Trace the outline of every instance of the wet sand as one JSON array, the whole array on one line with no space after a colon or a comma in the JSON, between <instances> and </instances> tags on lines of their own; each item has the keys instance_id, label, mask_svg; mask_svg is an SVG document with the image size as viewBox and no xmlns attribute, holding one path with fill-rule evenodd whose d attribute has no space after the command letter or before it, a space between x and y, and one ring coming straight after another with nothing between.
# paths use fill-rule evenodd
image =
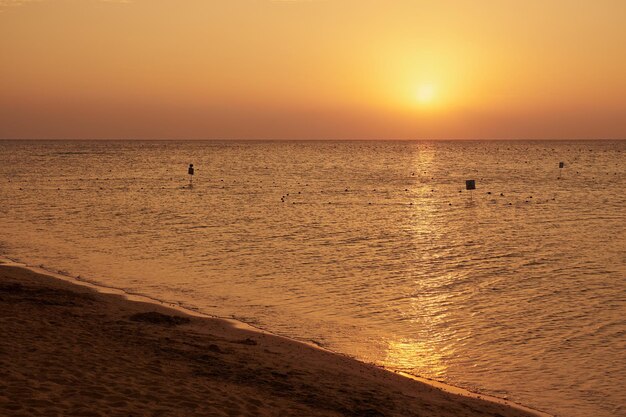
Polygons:
<instances>
[{"instance_id":1,"label":"wet sand","mask_svg":"<svg viewBox=\"0 0 626 417\"><path fill-rule=\"evenodd\" d=\"M487 416L506 417L539 415L507 405L446 392L441 389L365 363L292 340L240 327L227 320L198 317L152 303L131 301L119 295L101 293L89 288L15 266L0 265L0 415L21 416L411 416Z\"/></svg>"}]
</instances>

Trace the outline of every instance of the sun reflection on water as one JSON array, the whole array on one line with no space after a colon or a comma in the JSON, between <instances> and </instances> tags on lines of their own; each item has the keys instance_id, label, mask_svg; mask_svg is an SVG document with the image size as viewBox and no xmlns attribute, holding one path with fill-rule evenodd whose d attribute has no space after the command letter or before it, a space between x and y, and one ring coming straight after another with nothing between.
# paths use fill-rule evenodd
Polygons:
<instances>
[{"instance_id":1,"label":"sun reflection on water","mask_svg":"<svg viewBox=\"0 0 626 417\"><path fill-rule=\"evenodd\" d=\"M397 340L388 340L388 346L385 359L381 362L384 367L391 367L395 369L401 369L409 373L439 378L445 376L447 370L446 357L451 353L441 351L435 344L429 341L421 341L413 339L401 339Z\"/></svg>"},{"instance_id":2,"label":"sun reflection on water","mask_svg":"<svg viewBox=\"0 0 626 417\"><path fill-rule=\"evenodd\" d=\"M400 298L394 309L403 322L409 323L413 330L413 337L389 338L385 341L385 351L380 362L382 366L398 369L415 375L437 379L445 379L448 369L448 362L455 354L449 343L451 335L446 324L449 317L448 307L450 294L437 290L442 286L459 278L453 272L435 277L417 267L413 272L413 284L409 292ZM412 257L416 265L429 265L433 255L420 250L418 242L426 236L430 239L441 240L446 233L438 219L439 207L432 203L430 186L424 183L432 175L432 165L436 159L436 149L425 145L412 154L414 171L413 176L420 191L419 205L415 206L408 220L410 234L415 245Z\"/></svg>"}]
</instances>

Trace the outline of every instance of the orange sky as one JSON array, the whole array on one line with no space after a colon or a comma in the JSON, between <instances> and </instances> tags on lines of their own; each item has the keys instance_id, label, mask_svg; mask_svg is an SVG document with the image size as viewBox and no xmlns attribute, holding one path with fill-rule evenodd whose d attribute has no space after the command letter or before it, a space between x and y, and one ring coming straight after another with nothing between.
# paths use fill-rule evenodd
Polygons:
<instances>
[{"instance_id":1,"label":"orange sky","mask_svg":"<svg viewBox=\"0 0 626 417\"><path fill-rule=\"evenodd\" d=\"M626 0L430 0L117 0L0 0L0 138L66 138L427 139L449 138L470 139L626 138Z\"/></svg>"}]
</instances>

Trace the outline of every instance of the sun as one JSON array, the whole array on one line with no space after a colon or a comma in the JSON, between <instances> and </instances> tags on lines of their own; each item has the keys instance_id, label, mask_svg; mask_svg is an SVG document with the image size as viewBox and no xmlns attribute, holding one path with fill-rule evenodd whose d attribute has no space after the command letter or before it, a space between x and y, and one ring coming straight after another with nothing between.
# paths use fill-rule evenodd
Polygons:
<instances>
[{"instance_id":1,"label":"sun","mask_svg":"<svg viewBox=\"0 0 626 417\"><path fill-rule=\"evenodd\" d=\"M431 104L435 101L436 97L437 90L434 84L422 84L417 88L416 97L417 102L422 105L427 105Z\"/></svg>"}]
</instances>

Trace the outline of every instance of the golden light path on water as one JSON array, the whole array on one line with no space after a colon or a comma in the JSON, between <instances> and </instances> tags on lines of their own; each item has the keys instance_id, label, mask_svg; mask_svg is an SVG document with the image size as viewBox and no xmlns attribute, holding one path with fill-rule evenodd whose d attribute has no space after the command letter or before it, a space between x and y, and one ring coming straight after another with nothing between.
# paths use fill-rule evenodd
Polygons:
<instances>
[{"instance_id":1,"label":"golden light path on water","mask_svg":"<svg viewBox=\"0 0 626 417\"><path fill-rule=\"evenodd\" d=\"M443 377L446 373L447 367L444 360L444 356L441 351L428 342L421 342L416 340L404 339L397 341L389 341L388 346L387 355L384 361L382 361L382 365L389 368L402 369L425 368L429 369L434 377Z\"/></svg>"},{"instance_id":2,"label":"golden light path on water","mask_svg":"<svg viewBox=\"0 0 626 417\"><path fill-rule=\"evenodd\" d=\"M445 377L447 367L445 361L445 357L439 344L446 336L438 334L429 334L428 337L418 338L400 338L396 340L387 340L388 344L385 359L381 361L383 366L411 371L418 369L428 369L433 377ZM445 315L445 311L441 311L441 303L445 301L445 295L430 294L430 296L424 291L417 290L411 297L410 303L406 309L401 312L406 320L415 324L421 329L427 329L438 328ZM413 218L410 225L412 234L419 236L431 235L434 231L434 226L431 220L434 215L434 206L423 206L418 217ZM414 155L413 169L427 176L431 173L430 165L435 157L436 149L430 149ZM419 252L415 250L413 262L419 263L423 261L420 257ZM420 102L424 99L423 94L423 85L417 94ZM419 281L414 283L419 289Z\"/></svg>"},{"instance_id":3,"label":"golden light path on water","mask_svg":"<svg viewBox=\"0 0 626 417\"><path fill-rule=\"evenodd\" d=\"M388 339L384 360L379 361L381 365L395 369L400 369L417 374L423 374L427 370L429 377L437 379L445 379L448 366L445 359L454 356L454 349L449 341L452 336L444 323L448 315L446 308L447 295L422 287L423 283L416 279L414 284L415 292L409 295L411 300L400 313L404 319L419 329L423 329L420 333L422 337L408 338ZM437 227L433 221L436 214L436 206L424 205L417 216L413 217L410 226L412 235L419 236L429 236L434 234ZM434 173L431 169L431 165L436 156L436 147L425 151L414 154L413 169L420 174L427 176ZM424 264L424 255L416 249L413 253L413 262L417 264ZM454 280L454 277L449 277L444 280ZM410 174L415 175L415 171Z\"/></svg>"}]
</instances>

